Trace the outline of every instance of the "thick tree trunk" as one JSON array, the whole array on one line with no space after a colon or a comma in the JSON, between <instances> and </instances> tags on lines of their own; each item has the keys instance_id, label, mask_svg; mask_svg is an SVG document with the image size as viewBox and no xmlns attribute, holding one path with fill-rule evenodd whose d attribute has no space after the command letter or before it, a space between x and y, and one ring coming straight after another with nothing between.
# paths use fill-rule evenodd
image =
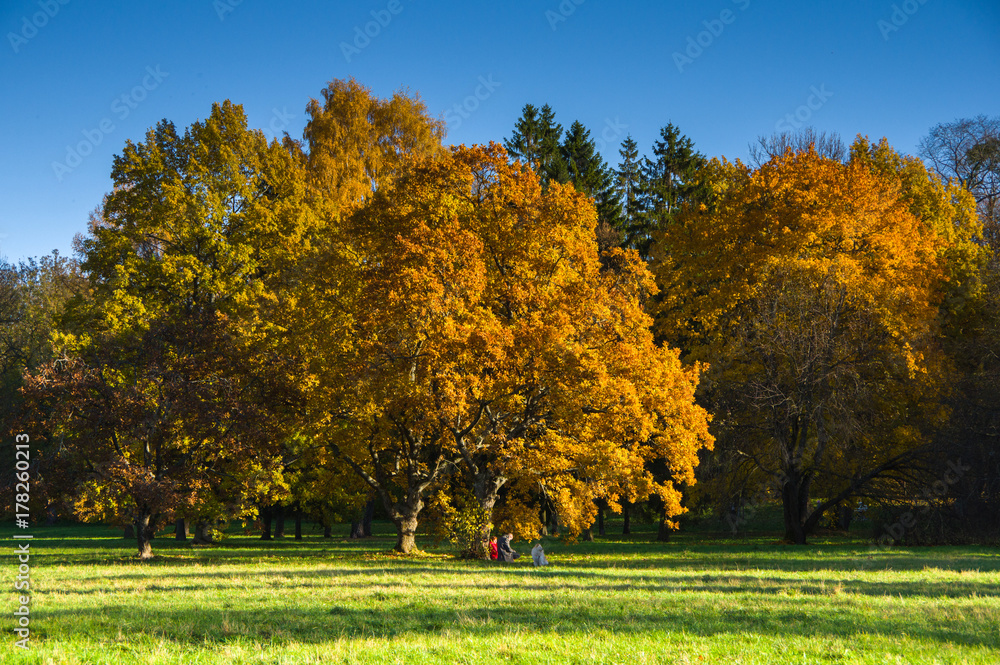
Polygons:
<instances>
[{"instance_id":1,"label":"thick tree trunk","mask_svg":"<svg viewBox=\"0 0 1000 665\"><path fill-rule=\"evenodd\" d=\"M808 506L809 480L805 478L796 470L787 470L785 474L785 482L781 489L785 530L785 539L790 543L802 545L806 544L807 533L805 528Z\"/></svg>"},{"instance_id":2,"label":"thick tree trunk","mask_svg":"<svg viewBox=\"0 0 1000 665\"><path fill-rule=\"evenodd\" d=\"M490 553L488 545L493 528L492 515L499 493L499 486L493 482L485 483L476 482L474 488L479 505L483 512L483 521L479 526L479 541L473 545L470 552L463 553L463 556L471 556L489 560Z\"/></svg>"},{"instance_id":3,"label":"thick tree trunk","mask_svg":"<svg viewBox=\"0 0 1000 665\"><path fill-rule=\"evenodd\" d=\"M302 510L299 502L296 502L295 509L295 532L294 539L298 541L302 541Z\"/></svg>"},{"instance_id":4,"label":"thick tree trunk","mask_svg":"<svg viewBox=\"0 0 1000 665\"><path fill-rule=\"evenodd\" d=\"M211 523L204 520L198 520L195 527L195 535L193 542L197 544L210 544L214 542L211 532Z\"/></svg>"},{"instance_id":5,"label":"thick tree trunk","mask_svg":"<svg viewBox=\"0 0 1000 665\"><path fill-rule=\"evenodd\" d=\"M279 504L274 507L276 515L276 521L274 533L274 538L283 538L285 534L284 522L285 520L285 510L283 505Z\"/></svg>"},{"instance_id":6,"label":"thick tree trunk","mask_svg":"<svg viewBox=\"0 0 1000 665\"><path fill-rule=\"evenodd\" d=\"M402 516L394 520L397 528L398 537L395 550L404 554L410 554L416 547L415 536L418 524L417 515L412 515Z\"/></svg>"},{"instance_id":7,"label":"thick tree trunk","mask_svg":"<svg viewBox=\"0 0 1000 665\"><path fill-rule=\"evenodd\" d=\"M131 540L136 538L135 529L133 524L129 524L124 526L123 539Z\"/></svg>"},{"instance_id":8,"label":"thick tree trunk","mask_svg":"<svg viewBox=\"0 0 1000 665\"><path fill-rule=\"evenodd\" d=\"M156 517L146 511L142 511L136 521L135 526L139 559L143 561L149 560L153 558L151 546L151 542L155 534L156 526Z\"/></svg>"},{"instance_id":9,"label":"thick tree trunk","mask_svg":"<svg viewBox=\"0 0 1000 665\"><path fill-rule=\"evenodd\" d=\"M588 527L582 532L582 540L586 542L592 542L595 540L592 528Z\"/></svg>"},{"instance_id":10,"label":"thick tree trunk","mask_svg":"<svg viewBox=\"0 0 1000 665\"><path fill-rule=\"evenodd\" d=\"M332 537L332 526L329 522L324 525L324 529L323 538L327 538L327 539Z\"/></svg>"},{"instance_id":11,"label":"thick tree trunk","mask_svg":"<svg viewBox=\"0 0 1000 665\"><path fill-rule=\"evenodd\" d=\"M628 501L623 501L622 506L623 524L622 535L631 535L631 512L632 504Z\"/></svg>"},{"instance_id":12,"label":"thick tree trunk","mask_svg":"<svg viewBox=\"0 0 1000 665\"><path fill-rule=\"evenodd\" d=\"M271 528L273 515L273 512L271 506L265 506L260 508L259 512L263 527L261 539L264 540L272 540Z\"/></svg>"},{"instance_id":13,"label":"thick tree trunk","mask_svg":"<svg viewBox=\"0 0 1000 665\"><path fill-rule=\"evenodd\" d=\"M186 541L189 536L188 522L183 518L177 518L175 525L175 539L177 540Z\"/></svg>"},{"instance_id":14,"label":"thick tree trunk","mask_svg":"<svg viewBox=\"0 0 1000 665\"><path fill-rule=\"evenodd\" d=\"M375 508L375 499L370 499L366 505L364 514L361 525L362 531L362 537L372 537L372 524Z\"/></svg>"},{"instance_id":15,"label":"thick tree trunk","mask_svg":"<svg viewBox=\"0 0 1000 665\"><path fill-rule=\"evenodd\" d=\"M498 475L487 457L481 453L473 453L466 447L467 441L463 439L458 439L459 448L462 452L466 470L472 481L472 491L482 511L482 521L479 525L479 542L474 544L466 555L480 556L485 559L489 558L489 541L493 526L492 520L494 508L498 500L500 491L507 481L505 477Z\"/></svg>"},{"instance_id":16,"label":"thick tree trunk","mask_svg":"<svg viewBox=\"0 0 1000 665\"><path fill-rule=\"evenodd\" d=\"M604 515L605 504L603 500L599 500L598 503L598 514L597 518L598 526L598 536L604 537L606 534L605 530Z\"/></svg>"}]
</instances>

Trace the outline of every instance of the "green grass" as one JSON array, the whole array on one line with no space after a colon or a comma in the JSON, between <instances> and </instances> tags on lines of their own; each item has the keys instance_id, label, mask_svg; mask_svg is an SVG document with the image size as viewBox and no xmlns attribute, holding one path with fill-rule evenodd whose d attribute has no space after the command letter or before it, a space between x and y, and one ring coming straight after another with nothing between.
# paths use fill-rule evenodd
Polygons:
<instances>
[{"instance_id":1,"label":"green grass","mask_svg":"<svg viewBox=\"0 0 1000 665\"><path fill-rule=\"evenodd\" d=\"M12 647L15 571L13 529L1 529L7 593L0 663L497 663L805 663L1000 663L1000 560L995 549L967 547L870 550L863 540L833 535L802 548L778 544L773 534L737 541L706 533L679 533L670 544L652 543L650 532L572 545L546 541L551 567L535 570L527 557L510 566L455 560L447 548L429 548L424 556L401 558L386 554L394 541L387 525L379 525L375 539L358 542L309 534L304 541L265 542L235 535L217 546L196 549L163 535L154 542L155 560L143 565L134 560L134 544L105 527L33 527L31 643L28 653Z\"/></svg>"}]
</instances>

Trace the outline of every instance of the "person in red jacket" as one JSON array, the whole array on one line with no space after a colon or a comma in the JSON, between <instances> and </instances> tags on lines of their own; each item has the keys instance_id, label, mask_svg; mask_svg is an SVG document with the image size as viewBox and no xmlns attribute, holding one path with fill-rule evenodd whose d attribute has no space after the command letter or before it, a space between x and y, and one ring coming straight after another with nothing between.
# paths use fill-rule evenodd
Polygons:
<instances>
[{"instance_id":1,"label":"person in red jacket","mask_svg":"<svg viewBox=\"0 0 1000 665\"><path fill-rule=\"evenodd\" d=\"M498 546L497 539L495 536L491 536L489 543L489 554L491 560L498 560Z\"/></svg>"}]
</instances>

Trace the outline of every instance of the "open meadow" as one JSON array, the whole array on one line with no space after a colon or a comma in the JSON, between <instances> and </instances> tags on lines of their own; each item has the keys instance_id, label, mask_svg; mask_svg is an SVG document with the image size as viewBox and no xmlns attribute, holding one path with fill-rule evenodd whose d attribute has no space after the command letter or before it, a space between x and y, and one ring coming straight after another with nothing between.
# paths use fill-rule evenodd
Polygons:
<instances>
[{"instance_id":1,"label":"open meadow","mask_svg":"<svg viewBox=\"0 0 1000 665\"><path fill-rule=\"evenodd\" d=\"M311 532L299 543L289 537L272 543L234 534L215 547L193 548L164 532L154 541L155 560L142 564L135 559L134 544L106 526L33 528L31 646L27 652L12 647L13 593L8 593L3 663L115 664L120 663L380 663L731 663L735 664L958 663L994 665L1000 661L1000 560L995 549L966 547L871 549L864 540L830 535L802 548L779 544L773 534L734 541L718 534L678 533L670 543L654 543L648 531L568 545L546 538L550 567L535 570L528 556L509 566L457 560L445 545L435 549L427 537L418 541L425 552L413 558L388 554L394 540L387 524L376 523L376 537L355 542L336 532L330 540ZM6 577L14 584L12 529L0 530L8 549Z\"/></svg>"}]
</instances>

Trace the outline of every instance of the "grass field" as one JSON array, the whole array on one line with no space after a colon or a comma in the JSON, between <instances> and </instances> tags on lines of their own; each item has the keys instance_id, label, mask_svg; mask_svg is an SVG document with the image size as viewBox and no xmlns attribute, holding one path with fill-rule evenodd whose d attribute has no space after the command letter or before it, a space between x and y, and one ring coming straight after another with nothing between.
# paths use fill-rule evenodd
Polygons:
<instances>
[{"instance_id":1,"label":"grass field","mask_svg":"<svg viewBox=\"0 0 1000 665\"><path fill-rule=\"evenodd\" d=\"M153 542L157 560L143 565L134 560L134 543L122 540L118 531L102 527L33 527L31 650L13 648L16 560L12 528L1 529L7 595L0 663L379 663L731 663L735 664L918 663L1000 663L1000 560L997 550L985 548L921 548L871 551L863 540L832 536L805 547L781 545L772 534L736 541L704 533L678 534L671 543L653 543L650 532L571 545L546 541L551 567L534 570L528 556L510 566L456 560L445 547L436 550L424 539L425 555L407 559L386 554L394 541L386 524L375 538L360 542L309 534L301 543L290 539L269 543L234 535L215 547L194 549L165 535Z\"/></svg>"}]
</instances>

